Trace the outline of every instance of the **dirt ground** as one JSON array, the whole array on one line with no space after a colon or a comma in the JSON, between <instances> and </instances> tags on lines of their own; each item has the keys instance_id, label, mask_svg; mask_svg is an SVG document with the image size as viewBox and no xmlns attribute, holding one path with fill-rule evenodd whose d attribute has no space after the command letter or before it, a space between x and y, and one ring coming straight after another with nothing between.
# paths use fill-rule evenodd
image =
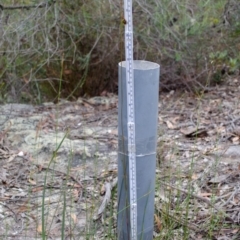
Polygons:
<instances>
[{"instance_id":1,"label":"dirt ground","mask_svg":"<svg viewBox=\"0 0 240 240\"><path fill-rule=\"evenodd\" d=\"M88 100L80 99L76 102L61 101L58 105L49 102L39 106L19 104L0 105L0 159L1 163L0 174L0 239L42 239L42 234L46 233L46 239L116 239L116 213L111 213L111 209L116 209L116 196L115 191L117 171L117 96L111 95L107 97L96 97ZM175 91L160 94L159 109L159 133L157 151L157 167L156 171L157 185L156 190L155 239L184 239L184 228L189 229L189 239L240 239L240 144L240 79L234 78L226 81L223 85L207 88L204 93L196 94ZM173 235L168 238L167 219L173 221ZM112 193L111 199L106 199L107 191Z\"/></svg>"}]
</instances>

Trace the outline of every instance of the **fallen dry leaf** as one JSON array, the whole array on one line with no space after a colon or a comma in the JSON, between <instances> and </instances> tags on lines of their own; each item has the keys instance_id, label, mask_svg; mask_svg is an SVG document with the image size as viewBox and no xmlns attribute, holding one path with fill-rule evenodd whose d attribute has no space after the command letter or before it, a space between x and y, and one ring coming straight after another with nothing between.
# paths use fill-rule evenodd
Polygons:
<instances>
[{"instance_id":1,"label":"fallen dry leaf","mask_svg":"<svg viewBox=\"0 0 240 240\"><path fill-rule=\"evenodd\" d=\"M100 191L100 195L103 196L105 194L106 190L105 184L103 184Z\"/></svg>"},{"instance_id":2,"label":"fallen dry leaf","mask_svg":"<svg viewBox=\"0 0 240 240\"><path fill-rule=\"evenodd\" d=\"M192 180L194 180L198 179L198 175L196 174L192 174L191 177Z\"/></svg>"},{"instance_id":3,"label":"fallen dry leaf","mask_svg":"<svg viewBox=\"0 0 240 240\"><path fill-rule=\"evenodd\" d=\"M28 181L30 184L35 185L36 185L36 181L32 180L34 179L29 178Z\"/></svg>"},{"instance_id":4,"label":"fallen dry leaf","mask_svg":"<svg viewBox=\"0 0 240 240\"><path fill-rule=\"evenodd\" d=\"M160 219L159 216L158 216L155 214L154 214L155 228L154 230L159 233L162 229L162 224Z\"/></svg>"},{"instance_id":5,"label":"fallen dry leaf","mask_svg":"<svg viewBox=\"0 0 240 240\"><path fill-rule=\"evenodd\" d=\"M34 189L33 187L31 191L34 192L38 192L43 190L43 187L35 187Z\"/></svg>"},{"instance_id":6,"label":"fallen dry leaf","mask_svg":"<svg viewBox=\"0 0 240 240\"><path fill-rule=\"evenodd\" d=\"M27 205L20 206L18 209L17 213L19 213L26 212L30 210L29 206L26 204Z\"/></svg>"},{"instance_id":7,"label":"fallen dry leaf","mask_svg":"<svg viewBox=\"0 0 240 240\"><path fill-rule=\"evenodd\" d=\"M37 227L37 232L41 234L42 232L42 225L40 223Z\"/></svg>"},{"instance_id":8,"label":"fallen dry leaf","mask_svg":"<svg viewBox=\"0 0 240 240\"><path fill-rule=\"evenodd\" d=\"M202 137L200 138L208 136L207 130L202 128L192 127L188 127L190 128L180 129L180 132L184 134L184 135L189 138L198 137Z\"/></svg>"},{"instance_id":9,"label":"fallen dry leaf","mask_svg":"<svg viewBox=\"0 0 240 240\"><path fill-rule=\"evenodd\" d=\"M167 127L170 129L176 129L177 128L175 124L174 126L172 122L168 120L167 122L166 120Z\"/></svg>"},{"instance_id":10,"label":"fallen dry leaf","mask_svg":"<svg viewBox=\"0 0 240 240\"><path fill-rule=\"evenodd\" d=\"M75 189L74 190L73 188L72 193L74 200L74 202L77 202L79 198L79 190Z\"/></svg>"},{"instance_id":11,"label":"fallen dry leaf","mask_svg":"<svg viewBox=\"0 0 240 240\"><path fill-rule=\"evenodd\" d=\"M75 213L71 213L71 218L72 218L74 223L76 224L77 222L77 217Z\"/></svg>"},{"instance_id":12,"label":"fallen dry leaf","mask_svg":"<svg viewBox=\"0 0 240 240\"><path fill-rule=\"evenodd\" d=\"M203 197L207 197L212 196L212 193L209 193L206 192L198 194Z\"/></svg>"},{"instance_id":13,"label":"fallen dry leaf","mask_svg":"<svg viewBox=\"0 0 240 240\"><path fill-rule=\"evenodd\" d=\"M239 136L233 136L235 137L231 137L231 139L232 143L236 145L237 144L239 144Z\"/></svg>"}]
</instances>

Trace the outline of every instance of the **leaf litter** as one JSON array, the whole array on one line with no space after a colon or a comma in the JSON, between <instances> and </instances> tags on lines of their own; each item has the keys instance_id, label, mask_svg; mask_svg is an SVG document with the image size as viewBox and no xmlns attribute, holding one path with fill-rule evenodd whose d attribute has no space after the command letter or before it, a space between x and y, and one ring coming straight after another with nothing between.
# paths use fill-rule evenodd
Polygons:
<instances>
[{"instance_id":1,"label":"leaf litter","mask_svg":"<svg viewBox=\"0 0 240 240\"><path fill-rule=\"evenodd\" d=\"M75 102L62 101L56 105L52 103L44 103L41 107L22 104L8 104L0 106L0 159L1 163L0 178L0 235L5 239L40 239L44 233L48 239L61 239L64 233L65 239L116 239L117 204L116 200L117 166L117 97L112 94L107 97L97 97L90 99L80 99ZM156 239L240 239L240 148L239 144L240 110L239 80L230 79L224 85L208 88L208 92L197 96L189 93L175 92L161 94L159 104L159 128L157 154L155 211L154 219L155 223L154 235Z\"/></svg>"}]
</instances>

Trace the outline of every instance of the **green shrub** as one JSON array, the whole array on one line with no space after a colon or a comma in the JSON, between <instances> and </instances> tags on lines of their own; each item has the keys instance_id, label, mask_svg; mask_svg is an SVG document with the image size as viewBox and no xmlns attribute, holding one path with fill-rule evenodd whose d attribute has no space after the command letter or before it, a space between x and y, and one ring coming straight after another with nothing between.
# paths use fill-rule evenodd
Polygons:
<instances>
[{"instance_id":1,"label":"green shrub","mask_svg":"<svg viewBox=\"0 0 240 240\"><path fill-rule=\"evenodd\" d=\"M15 91L13 98L17 101L21 101L21 91L28 91L38 103L48 98L54 99L58 96L60 84L61 97L74 99L80 96L99 95L105 90L113 92L117 91L117 64L124 59L124 26L121 22L123 15L123 3L114 1L80 0L64 1L51 1L41 8L8 9L6 5L1 15L1 20L4 24L1 29L2 37L0 41L1 65L0 72L1 90L10 94ZM235 74L239 68L239 58L240 8L237 1L216 0L212 1L181 0L177 1L170 0L156 1L135 0L133 4L134 12L134 58L153 61L161 64L161 89L169 89L181 87L190 89L201 88L212 81L221 82L225 73Z\"/></svg>"}]
</instances>

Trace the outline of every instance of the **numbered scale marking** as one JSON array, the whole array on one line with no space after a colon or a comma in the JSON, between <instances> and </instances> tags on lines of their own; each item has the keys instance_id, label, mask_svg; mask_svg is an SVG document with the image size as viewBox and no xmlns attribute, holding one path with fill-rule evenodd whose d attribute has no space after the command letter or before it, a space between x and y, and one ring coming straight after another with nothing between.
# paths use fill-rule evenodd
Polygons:
<instances>
[{"instance_id":1,"label":"numbered scale marking","mask_svg":"<svg viewBox=\"0 0 240 240\"><path fill-rule=\"evenodd\" d=\"M134 102L134 85L133 62L133 32L132 9L132 0L124 0L125 34L125 50L126 64L127 98L128 134L128 146L129 168L129 178L130 200L130 210L131 236L131 240L137 240L137 197L136 174L136 155L135 132L135 125Z\"/></svg>"}]
</instances>

